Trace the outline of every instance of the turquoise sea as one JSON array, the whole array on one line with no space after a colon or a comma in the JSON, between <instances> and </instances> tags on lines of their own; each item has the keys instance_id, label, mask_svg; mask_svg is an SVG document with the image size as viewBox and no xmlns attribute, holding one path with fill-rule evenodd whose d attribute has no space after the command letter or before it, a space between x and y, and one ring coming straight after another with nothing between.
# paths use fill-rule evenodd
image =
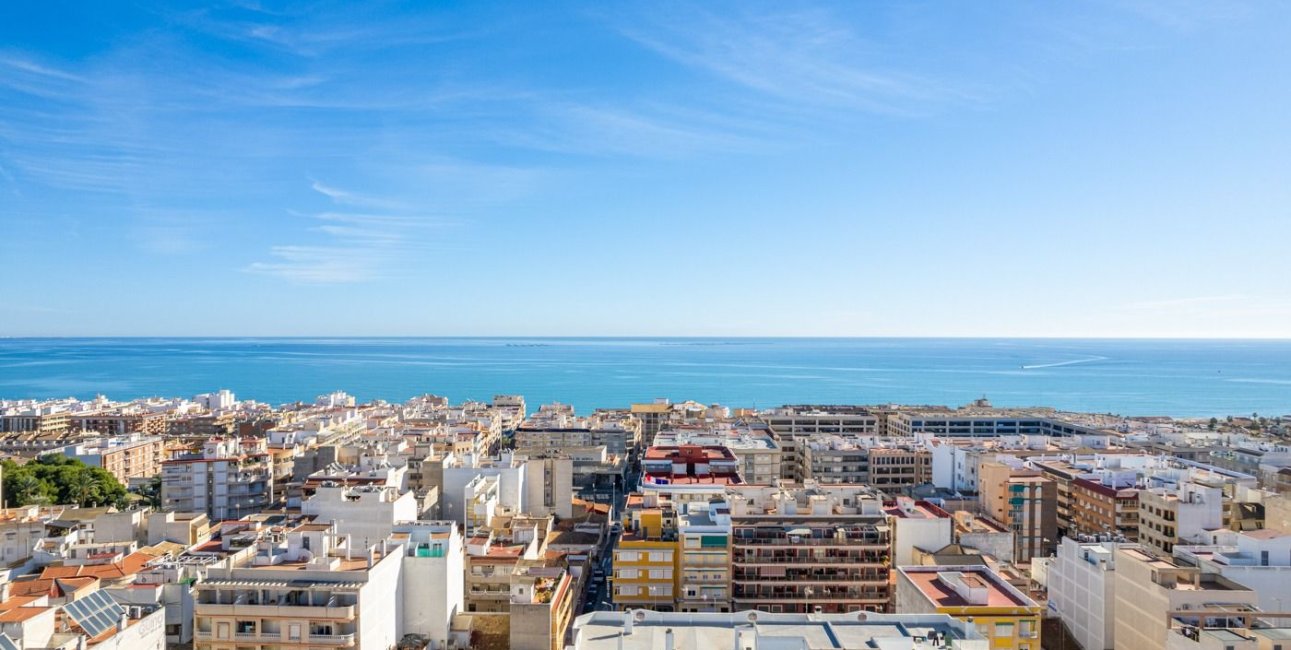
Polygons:
<instances>
[{"instance_id":1,"label":"turquoise sea","mask_svg":"<svg viewBox=\"0 0 1291 650\"><path fill-rule=\"evenodd\" d=\"M117 400L146 396L187 396L227 387L241 397L278 404L305 399L340 388L361 399L401 400L422 393L442 394L453 400L486 400L496 393L523 393L531 405L553 401L571 403L582 412L660 397L739 406L767 407L788 403L854 403L961 404L983 396L1000 406L1052 405L1059 408L1138 415L1200 416L1259 413L1267 416L1291 414L1291 341L974 339L458 338L134 338L18 339L0 339L0 398L91 397L99 392Z\"/></svg>"}]
</instances>

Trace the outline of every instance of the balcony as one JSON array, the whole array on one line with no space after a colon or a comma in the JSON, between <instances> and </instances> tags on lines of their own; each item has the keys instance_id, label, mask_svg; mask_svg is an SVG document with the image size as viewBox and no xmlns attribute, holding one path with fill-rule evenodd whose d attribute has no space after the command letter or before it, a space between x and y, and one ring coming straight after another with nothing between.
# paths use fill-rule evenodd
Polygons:
<instances>
[{"instance_id":1,"label":"balcony","mask_svg":"<svg viewBox=\"0 0 1291 650\"><path fill-rule=\"evenodd\" d=\"M195 630L194 637L200 641L235 641L270 644L287 643L307 643L345 647L353 646L355 642L355 634L310 634L304 638L285 638L282 632L241 632L233 633L230 638L221 639L217 637L214 631L206 630Z\"/></svg>"},{"instance_id":2,"label":"balcony","mask_svg":"<svg viewBox=\"0 0 1291 650\"><path fill-rule=\"evenodd\" d=\"M271 617L307 619L355 620L355 606L331 606L287 605L266 604L268 605L199 603L195 603L195 615L200 616L223 616L252 618L257 617Z\"/></svg>"},{"instance_id":3,"label":"balcony","mask_svg":"<svg viewBox=\"0 0 1291 650\"><path fill-rule=\"evenodd\" d=\"M733 547L764 546L788 546L792 547L833 546L860 547L865 546L886 547L888 543L880 534L859 534L854 536L840 537L833 536L824 538L804 537L790 537L782 536L749 538L737 537L732 539Z\"/></svg>"}]
</instances>

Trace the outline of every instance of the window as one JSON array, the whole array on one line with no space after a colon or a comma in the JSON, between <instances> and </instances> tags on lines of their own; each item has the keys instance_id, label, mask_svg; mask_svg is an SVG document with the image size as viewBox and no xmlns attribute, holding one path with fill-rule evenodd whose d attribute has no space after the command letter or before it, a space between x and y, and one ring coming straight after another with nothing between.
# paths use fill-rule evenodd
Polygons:
<instances>
[{"instance_id":1,"label":"window","mask_svg":"<svg viewBox=\"0 0 1291 650\"><path fill-rule=\"evenodd\" d=\"M634 562L638 561L639 553L632 551L618 551L618 560L622 562Z\"/></svg>"},{"instance_id":2,"label":"window","mask_svg":"<svg viewBox=\"0 0 1291 650\"><path fill-rule=\"evenodd\" d=\"M1013 623L996 623L994 626L994 632L993 636L996 638L1010 638L1014 636L1014 627Z\"/></svg>"},{"instance_id":3,"label":"window","mask_svg":"<svg viewBox=\"0 0 1291 650\"><path fill-rule=\"evenodd\" d=\"M639 571L636 569L622 569L617 572L617 577L621 579L636 579L639 575Z\"/></svg>"}]
</instances>

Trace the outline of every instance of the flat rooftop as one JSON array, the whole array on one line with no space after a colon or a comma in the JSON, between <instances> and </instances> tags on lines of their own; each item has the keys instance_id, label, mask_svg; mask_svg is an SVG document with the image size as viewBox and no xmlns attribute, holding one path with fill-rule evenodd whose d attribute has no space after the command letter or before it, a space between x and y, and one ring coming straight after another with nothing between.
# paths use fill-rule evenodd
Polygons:
<instances>
[{"instance_id":1,"label":"flat rooftop","mask_svg":"<svg viewBox=\"0 0 1291 650\"><path fill-rule=\"evenodd\" d=\"M929 567L933 570L911 570L917 567L900 570L924 596L938 607L1035 607L1036 603L1018 593L1001 579L994 575L987 569L968 567ZM964 583L974 589L986 588L986 603L973 603L963 597L952 588L940 579L942 573L959 573Z\"/></svg>"}]
</instances>

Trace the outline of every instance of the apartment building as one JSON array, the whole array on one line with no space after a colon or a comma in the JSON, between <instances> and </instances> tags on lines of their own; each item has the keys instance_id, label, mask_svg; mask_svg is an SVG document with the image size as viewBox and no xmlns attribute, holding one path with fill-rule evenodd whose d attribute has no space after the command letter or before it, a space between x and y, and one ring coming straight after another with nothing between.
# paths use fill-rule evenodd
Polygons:
<instances>
[{"instance_id":1,"label":"apartment building","mask_svg":"<svg viewBox=\"0 0 1291 650\"><path fill-rule=\"evenodd\" d=\"M1115 608L1115 566L1116 550L1122 545L1115 542L1079 541L1073 538L1064 538L1048 568L1047 584L1050 608L1061 618L1070 632L1085 650L1113 650L1116 614Z\"/></svg>"},{"instance_id":2,"label":"apartment building","mask_svg":"<svg viewBox=\"0 0 1291 650\"><path fill-rule=\"evenodd\" d=\"M645 608L660 611L675 611L677 604L681 553L677 537L677 515L672 503L659 499L657 495L637 495L628 496L625 509L626 519L624 530L613 551L613 568L610 580L612 601L619 610Z\"/></svg>"},{"instance_id":3,"label":"apartment building","mask_svg":"<svg viewBox=\"0 0 1291 650\"><path fill-rule=\"evenodd\" d=\"M800 482L813 476L809 473L810 462L807 458L805 445L811 440L837 436L844 439L851 439L887 435L887 420L866 407L848 406L804 406L787 406L762 412L760 417L769 427L782 449L782 479Z\"/></svg>"},{"instance_id":4,"label":"apartment building","mask_svg":"<svg viewBox=\"0 0 1291 650\"><path fill-rule=\"evenodd\" d=\"M576 417L571 408L567 411L544 404L539 411L514 429L513 435L516 448L551 449L604 446L610 454L625 456L641 444L641 425L637 419L617 412L595 414L589 417Z\"/></svg>"},{"instance_id":5,"label":"apartment building","mask_svg":"<svg viewBox=\"0 0 1291 650\"><path fill-rule=\"evenodd\" d=\"M1179 647L1171 642L1175 629L1181 626L1205 627L1207 622L1223 617L1199 616L1196 611L1250 612L1256 609L1258 597L1254 591L1216 574L1207 573L1196 567L1183 566L1168 558L1159 557L1137 546L1126 545L1115 549L1113 645L1115 650L1162 650Z\"/></svg>"},{"instance_id":6,"label":"apartment building","mask_svg":"<svg viewBox=\"0 0 1291 650\"><path fill-rule=\"evenodd\" d=\"M243 439L234 437L209 439L200 452L177 457L163 462L161 494L164 509L187 512L202 512L213 520L239 519L267 508L274 500L272 458L263 439Z\"/></svg>"},{"instance_id":7,"label":"apartment building","mask_svg":"<svg viewBox=\"0 0 1291 650\"><path fill-rule=\"evenodd\" d=\"M728 486L745 484L739 473L739 459L727 448L718 446L682 445L665 447L650 447L643 453L641 461L641 493L659 495L663 501L678 505L694 501L706 501L713 496L720 496Z\"/></svg>"},{"instance_id":8,"label":"apartment building","mask_svg":"<svg viewBox=\"0 0 1291 650\"><path fill-rule=\"evenodd\" d=\"M988 438L1025 435L1055 437L1090 435L1098 435L1102 432L1093 428L1063 420L1052 415L1044 415L1006 409L969 409L906 412L912 434L930 434L942 437L977 437Z\"/></svg>"},{"instance_id":9,"label":"apartment building","mask_svg":"<svg viewBox=\"0 0 1291 650\"><path fill-rule=\"evenodd\" d=\"M466 543L464 594L465 612L502 614L510 612L510 593L512 577L525 566L526 557L534 560L533 549L527 544L508 539L497 541L490 532L477 531Z\"/></svg>"},{"instance_id":10,"label":"apartment building","mask_svg":"<svg viewBox=\"0 0 1291 650\"><path fill-rule=\"evenodd\" d=\"M37 544L46 534L46 522L55 518L57 511L43 510L40 506L30 505L21 507L0 509L0 563L7 567L19 566L30 559Z\"/></svg>"},{"instance_id":11,"label":"apartment building","mask_svg":"<svg viewBox=\"0 0 1291 650\"><path fill-rule=\"evenodd\" d=\"M1209 532L1206 545L1179 545L1174 548L1174 560L1180 564L1198 567L1203 573L1220 575L1256 592L1259 606L1263 611L1280 612L1291 605L1291 534L1279 530L1265 529L1239 532L1227 530Z\"/></svg>"},{"instance_id":12,"label":"apartment building","mask_svg":"<svg viewBox=\"0 0 1291 650\"><path fill-rule=\"evenodd\" d=\"M171 416L167 423L167 437L204 439L220 436L229 436L238 434L239 425L241 421L237 412L231 411L224 411L217 413L193 413Z\"/></svg>"},{"instance_id":13,"label":"apartment building","mask_svg":"<svg viewBox=\"0 0 1291 650\"><path fill-rule=\"evenodd\" d=\"M1138 541L1146 547L1165 555L1171 555L1176 544L1193 544L1205 541L1207 531L1223 528L1224 500L1222 486L1187 480L1174 487L1156 487L1139 491L1139 516Z\"/></svg>"},{"instance_id":14,"label":"apartment building","mask_svg":"<svg viewBox=\"0 0 1291 650\"><path fill-rule=\"evenodd\" d=\"M735 486L727 489L731 510L731 590L733 611L752 609L767 612L807 612L841 613L862 611L883 612L890 608L889 570L891 565L891 530L879 495L866 486L823 485L810 482L800 487Z\"/></svg>"},{"instance_id":15,"label":"apartment building","mask_svg":"<svg viewBox=\"0 0 1291 650\"><path fill-rule=\"evenodd\" d=\"M560 567L527 567L513 575L510 594L509 650L562 650L572 625L577 598L575 578L565 569Z\"/></svg>"},{"instance_id":16,"label":"apartment building","mask_svg":"<svg viewBox=\"0 0 1291 650\"><path fill-rule=\"evenodd\" d=\"M1028 563L1032 558L1050 555L1056 547L1058 539L1056 519L1056 486L1053 480L1043 477L1038 471L1000 462L987 462L981 466L981 502L986 513L1009 528L1014 534L1013 562Z\"/></svg>"},{"instance_id":17,"label":"apartment building","mask_svg":"<svg viewBox=\"0 0 1291 650\"><path fill-rule=\"evenodd\" d=\"M61 436L71 428L71 414L64 404L27 402L21 402L12 406L0 409L0 433L8 434L17 433L33 434L39 436Z\"/></svg>"},{"instance_id":18,"label":"apartment building","mask_svg":"<svg viewBox=\"0 0 1291 650\"><path fill-rule=\"evenodd\" d=\"M738 472L744 483L770 485L781 477L782 451L769 429L750 425L734 425L723 423L712 427L669 427L659 432L654 439L654 446L665 447L697 446L704 447L723 447L730 450L738 462Z\"/></svg>"},{"instance_id":19,"label":"apartment building","mask_svg":"<svg viewBox=\"0 0 1291 650\"><path fill-rule=\"evenodd\" d=\"M713 499L707 503L694 502L686 504L677 516L679 545L677 611L686 612L731 612L730 573L731 559L730 555L731 529L730 507L726 501Z\"/></svg>"},{"instance_id":20,"label":"apartment building","mask_svg":"<svg viewBox=\"0 0 1291 650\"><path fill-rule=\"evenodd\" d=\"M573 650L678 650L684 648L735 648L741 650L764 648L799 648L817 650L880 648L887 650L989 650L990 644L973 626L946 615L889 614L800 614L745 611L732 613L674 614L643 610L628 612L594 612L578 617L574 624Z\"/></svg>"},{"instance_id":21,"label":"apartment building","mask_svg":"<svg viewBox=\"0 0 1291 650\"><path fill-rule=\"evenodd\" d=\"M465 611L464 593L465 585L464 543L460 528L455 522L445 521L400 522L391 532L390 543L402 548L401 589L399 601L402 609L403 634L415 634L432 642L438 648L447 648L453 617Z\"/></svg>"},{"instance_id":22,"label":"apartment building","mask_svg":"<svg viewBox=\"0 0 1291 650\"><path fill-rule=\"evenodd\" d=\"M1073 483L1078 479L1094 477L1087 468L1077 466L1067 460L1057 459L1034 460L1030 465L1041 472L1041 474L1055 483L1055 521L1059 536L1074 535L1078 533L1074 520L1072 489Z\"/></svg>"},{"instance_id":23,"label":"apartment building","mask_svg":"<svg viewBox=\"0 0 1291 650\"><path fill-rule=\"evenodd\" d=\"M399 581L403 551L399 548L383 554L377 549L352 549L327 524L302 524L283 533L266 535L255 541L255 554L225 567L209 568L206 579L195 584L194 625L194 650L270 650L286 644L323 648L356 648L362 650L385 650L398 642Z\"/></svg>"},{"instance_id":24,"label":"apartment building","mask_svg":"<svg viewBox=\"0 0 1291 650\"><path fill-rule=\"evenodd\" d=\"M385 540L399 523L416 521L420 514L417 500L412 492L400 492L397 488L383 485L350 486L334 483L326 483L318 487L315 493L301 503L301 514L315 517L319 523L334 523L338 534L349 537L350 541L355 547L366 548Z\"/></svg>"},{"instance_id":25,"label":"apartment building","mask_svg":"<svg viewBox=\"0 0 1291 650\"><path fill-rule=\"evenodd\" d=\"M963 546L971 548L993 557L1001 562L1012 563L1016 545L1016 535L1011 528L995 520L966 511L961 510L953 513L955 542Z\"/></svg>"},{"instance_id":26,"label":"apartment building","mask_svg":"<svg viewBox=\"0 0 1291 650\"><path fill-rule=\"evenodd\" d=\"M0 593L0 648L17 650L51 648L92 648L96 650L162 650L167 646L164 631L165 609L154 605L125 607L105 589L99 589L97 582L68 588L52 598L50 594L11 596L5 584Z\"/></svg>"},{"instance_id":27,"label":"apartment building","mask_svg":"<svg viewBox=\"0 0 1291 650\"><path fill-rule=\"evenodd\" d=\"M105 469L124 485L128 485L131 479L144 479L160 474L165 457L165 444L163 438L135 435L100 438L66 447L59 452L64 455L78 459L88 465Z\"/></svg>"},{"instance_id":28,"label":"apartment building","mask_svg":"<svg viewBox=\"0 0 1291 650\"><path fill-rule=\"evenodd\" d=\"M901 567L897 569L896 598L896 611L901 614L947 614L975 626L990 642L991 650L1039 650L1041 646L1041 616L1043 608L988 567L979 565L954 567L922 566Z\"/></svg>"},{"instance_id":29,"label":"apartment building","mask_svg":"<svg viewBox=\"0 0 1291 650\"><path fill-rule=\"evenodd\" d=\"M642 443L648 445L653 444L654 437L660 430L664 424L671 420L672 412L672 403L668 400L661 397L649 403L637 403L631 405L629 411L640 423L640 432Z\"/></svg>"},{"instance_id":30,"label":"apartment building","mask_svg":"<svg viewBox=\"0 0 1291 650\"><path fill-rule=\"evenodd\" d=\"M508 395L498 394L493 396L491 403L493 409L499 411L502 417L502 426L504 430L512 430L519 426L525 419L527 415L526 399L521 395L516 394Z\"/></svg>"},{"instance_id":31,"label":"apartment building","mask_svg":"<svg viewBox=\"0 0 1291 650\"><path fill-rule=\"evenodd\" d=\"M137 406L125 406L121 407L72 414L70 424L73 430L98 433L109 436L120 436L132 434L141 434L149 436L161 436L167 432L167 416L164 412L148 410Z\"/></svg>"},{"instance_id":32,"label":"apartment building","mask_svg":"<svg viewBox=\"0 0 1291 650\"><path fill-rule=\"evenodd\" d=\"M881 490L892 493L908 489L931 482L931 453L927 448L911 445L874 447L870 449L869 460L870 477L868 483Z\"/></svg>"},{"instance_id":33,"label":"apartment building","mask_svg":"<svg viewBox=\"0 0 1291 650\"><path fill-rule=\"evenodd\" d=\"M1139 529L1139 490L1133 486L1123 487L1110 486L1095 480L1080 478L1070 482L1070 502L1071 522L1068 535L1102 535L1114 537L1119 541L1137 541Z\"/></svg>"},{"instance_id":34,"label":"apartment building","mask_svg":"<svg viewBox=\"0 0 1291 650\"><path fill-rule=\"evenodd\" d=\"M212 534L209 516L203 512L183 512L167 511L151 513L147 518L147 541L151 545L169 542L183 545L187 547L199 544L208 540Z\"/></svg>"},{"instance_id":35,"label":"apartment building","mask_svg":"<svg viewBox=\"0 0 1291 650\"><path fill-rule=\"evenodd\" d=\"M443 516L465 524L470 516L476 518L470 525L479 525L479 521L488 518L493 512L478 509L491 498L495 500L493 507L506 508L513 512L535 515L553 514L564 519L572 515L573 483L573 462L568 458L530 457L522 458L505 451L497 458L447 454L433 473L442 474L441 509ZM420 467L422 474L430 472L425 460Z\"/></svg>"},{"instance_id":36,"label":"apartment building","mask_svg":"<svg viewBox=\"0 0 1291 650\"><path fill-rule=\"evenodd\" d=\"M913 564L916 550L933 551L940 549L952 543L954 530L952 514L927 501L919 501L906 497L898 497L893 505L884 507L884 511L888 516L893 529L893 548L892 557L894 566L903 566Z\"/></svg>"},{"instance_id":37,"label":"apartment building","mask_svg":"<svg viewBox=\"0 0 1291 650\"><path fill-rule=\"evenodd\" d=\"M798 448L802 457L801 467L792 472L795 482L811 479L823 484L844 484L861 485L868 484L870 480L870 446L875 439L857 438L846 438L835 435L798 439Z\"/></svg>"}]
</instances>

